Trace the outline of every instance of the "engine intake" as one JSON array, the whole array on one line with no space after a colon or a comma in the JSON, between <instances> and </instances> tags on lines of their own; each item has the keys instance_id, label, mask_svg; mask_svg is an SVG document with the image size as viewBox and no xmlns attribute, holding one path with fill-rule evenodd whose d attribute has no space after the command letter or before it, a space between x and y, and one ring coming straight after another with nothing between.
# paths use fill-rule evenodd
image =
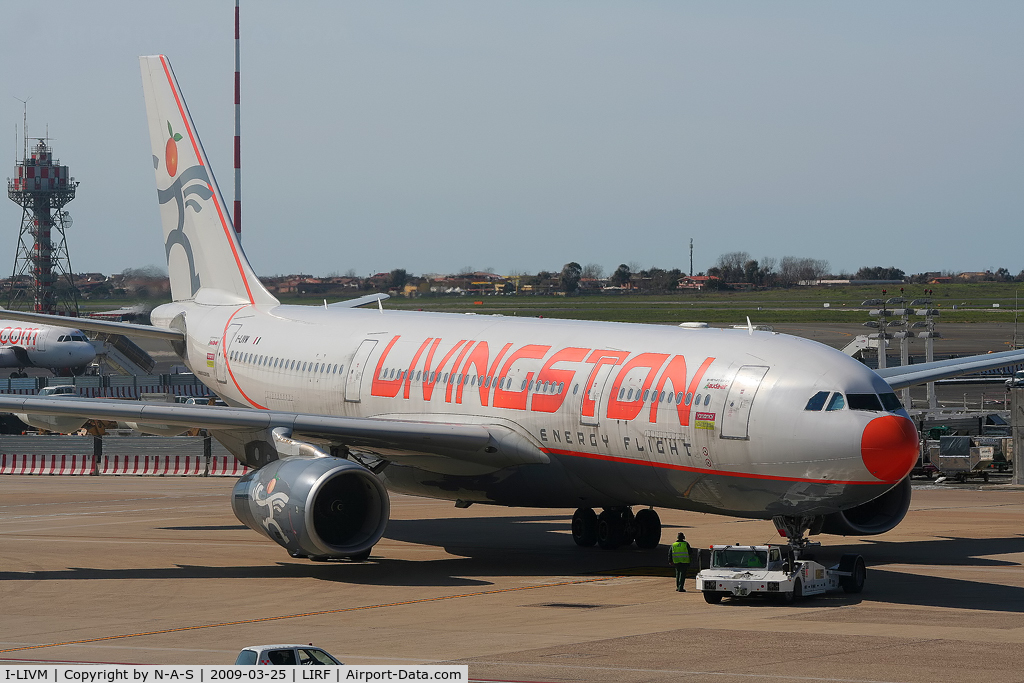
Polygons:
<instances>
[{"instance_id":1,"label":"engine intake","mask_svg":"<svg viewBox=\"0 0 1024 683\"><path fill-rule=\"evenodd\" d=\"M908 477L879 497L853 508L828 515L824 518L821 533L849 536L875 535L887 532L896 527L904 518L909 508L911 497L911 485Z\"/></svg>"},{"instance_id":2,"label":"engine intake","mask_svg":"<svg viewBox=\"0 0 1024 683\"><path fill-rule=\"evenodd\" d=\"M365 467L341 458L292 456L275 461L240 478L233 490L232 507L237 518L248 527L263 534L285 548L293 557L338 558L365 555L382 536L389 518L390 506L388 493L378 478Z\"/></svg>"}]
</instances>

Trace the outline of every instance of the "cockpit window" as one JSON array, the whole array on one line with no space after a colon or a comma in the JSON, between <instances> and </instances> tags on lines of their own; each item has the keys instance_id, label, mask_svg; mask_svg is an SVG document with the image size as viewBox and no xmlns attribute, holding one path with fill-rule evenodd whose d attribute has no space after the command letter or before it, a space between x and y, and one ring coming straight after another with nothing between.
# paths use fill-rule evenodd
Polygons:
<instances>
[{"instance_id":1,"label":"cockpit window","mask_svg":"<svg viewBox=\"0 0 1024 683\"><path fill-rule=\"evenodd\" d=\"M882 405L877 395L873 394L847 394L849 409L854 410L875 411L879 412L883 411Z\"/></svg>"},{"instance_id":2,"label":"cockpit window","mask_svg":"<svg viewBox=\"0 0 1024 683\"><path fill-rule=\"evenodd\" d=\"M885 409L890 412L896 412L903 408L903 405L895 393L885 393L880 395L881 402Z\"/></svg>"},{"instance_id":3,"label":"cockpit window","mask_svg":"<svg viewBox=\"0 0 1024 683\"><path fill-rule=\"evenodd\" d=\"M828 411L835 411L843 409L845 406L845 402L843 394L837 392L832 395L826 409Z\"/></svg>"},{"instance_id":4,"label":"cockpit window","mask_svg":"<svg viewBox=\"0 0 1024 683\"><path fill-rule=\"evenodd\" d=\"M824 405L830 393L826 391L820 391L810 398L805 406L805 410L812 411L820 411Z\"/></svg>"}]
</instances>

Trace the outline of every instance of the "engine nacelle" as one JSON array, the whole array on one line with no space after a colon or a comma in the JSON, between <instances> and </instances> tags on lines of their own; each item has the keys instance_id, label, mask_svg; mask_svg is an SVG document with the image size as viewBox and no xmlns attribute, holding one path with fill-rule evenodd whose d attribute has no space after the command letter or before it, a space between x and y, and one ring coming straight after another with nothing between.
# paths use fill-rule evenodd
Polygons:
<instances>
[{"instance_id":1,"label":"engine nacelle","mask_svg":"<svg viewBox=\"0 0 1024 683\"><path fill-rule=\"evenodd\" d=\"M911 497L911 486L909 476L881 496L859 506L840 512L827 515L821 528L821 533L849 536L874 535L884 533L896 527L904 518L909 508Z\"/></svg>"},{"instance_id":2,"label":"engine nacelle","mask_svg":"<svg viewBox=\"0 0 1024 683\"><path fill-rule=\"evenodd\" d=\"M160 424L155 424L132 422L125 423L129 428L144 434L163 436L178 436L184 434L190 430L191 427Z\"/></svg>"},{"instance_id":3,"label":"engine nacelle","mask_svg":"<svg viewBox=\"0 0 1024 683\"><path fill-rule=\"evenodd\" d=\"M88 418L81 417L33 414L24 414L20 413L15 415L24 423L42 430L66 434L76 431L82 428L88 420Z\"/></svg>"},{"instance_id":4,"label":"engine nacelle","mask_svg":"<svg viewBox=\"0 0 1024 683\"><path fill-rule=\"evenodd\" d=\"M242 477L233 489L232 508L237 518L248 527L265 535L285 548L293 557L342 558L366 554L381 537L389 520L390 506L388 493L378 478L365 467L341 458L292 456L277 460Z\"/></svg>"}]
</instances>

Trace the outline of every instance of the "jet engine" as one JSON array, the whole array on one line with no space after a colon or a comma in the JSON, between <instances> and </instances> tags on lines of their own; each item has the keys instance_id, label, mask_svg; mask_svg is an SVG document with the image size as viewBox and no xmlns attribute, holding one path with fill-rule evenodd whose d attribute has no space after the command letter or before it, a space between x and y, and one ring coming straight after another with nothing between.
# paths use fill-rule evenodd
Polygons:
<instances>
[{"instance_id":1,"label":"jet engine","mask_svg":"<svg viewBox=\"0 0 1024 683\"><path fill-rule=\"evenodd\" d=\"M911 497L911 487L909 476L881 496L859 506L825 516L821 529L821 533L849 536L874 535L884 533L896 527L904 518L909 508Z\"/></svg>"},{"instance_id":2,"label":"jet engine","mask_svg":"<svg viewBox=\"0 0 1024 683\"><path fill-rule=\"evenodd\" d=\"M246 526L263 534L285 548L294 557L308 557L312 559L365 558L383 534L389 518L390 504L386 489L377 477L365 467L341 458L292 456L274 461L242 477L233 489L232 506L236 517Z\"/></svg>"},{"instance_id":3,"label":"jet engine","mask_svg":"<svg viewBox=\"0 0 1024 683\"><path fill-rule=\"evenodd\" d=\"M88 418L82 417L47 415L35 414L24 414L20 413L15 415L24 423L38 429L65 434L70 433L82 428L88 420Z\"/></svg>"}]
</instances>

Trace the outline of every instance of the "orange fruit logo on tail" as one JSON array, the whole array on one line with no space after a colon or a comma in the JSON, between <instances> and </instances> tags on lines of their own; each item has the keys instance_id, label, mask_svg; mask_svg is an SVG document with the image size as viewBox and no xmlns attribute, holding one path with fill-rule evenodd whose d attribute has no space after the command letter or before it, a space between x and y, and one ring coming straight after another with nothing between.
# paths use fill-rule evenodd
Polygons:
<instances>
[{"instance_id":1,"label":"orange fruit logo on tail","mask_svg":"<svg viewBox=\"0 0 1024 683\"><path fill-rule=\"evenodd\" d=\"M176 143L182 139L181 133L175 133L172 128L171 124L168 120L167 124L170 137L166 143L165 154L165 161L167 173L173 178L176 174L178 162L178 155Z\"/></svg>"}]
</instances>

